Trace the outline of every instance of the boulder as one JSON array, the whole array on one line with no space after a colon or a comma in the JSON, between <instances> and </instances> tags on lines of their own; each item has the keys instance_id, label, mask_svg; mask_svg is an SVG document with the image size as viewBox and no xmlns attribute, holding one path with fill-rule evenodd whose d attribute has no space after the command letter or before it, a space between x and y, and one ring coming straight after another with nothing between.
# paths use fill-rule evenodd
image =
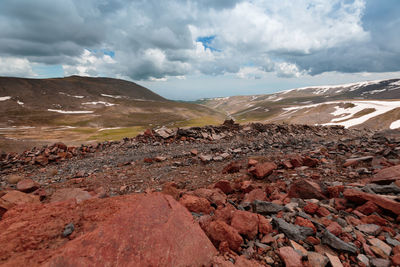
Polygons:
<instances>
[{"instance_id":1,"label":"boulder","mask_svg":"<svg viewBox=\"0 0 400 267\"><path fill-rule=\"evenodd\" d=\"M292 198L313 199L325 199L327 198L323 192L321 186L317 183L307 179L301 179L292 184L289 190L288 196Z\"/></svg>"},{"instance_id":2,"label":"boulder","mask_svg":"<svg viewBox=\"0 0 400 267\"><path fill-rule=\"evenodd\" d=\"M252 166L249 170L249 173L253 175L255 178L259 179L263 179L268 176L276 169L277 169L277 165L275 163L271 162L267 162L263 163L257 163L253 168Z\"/></svg>"},{"instance_id":3,"label":"boulder","mask_svg":"<svg viewBox=\"0 0 400 267\"><path fill-rule=\"evenodd\" d=\"M22 192L28 193L32 192L36 190L40 187L40 185L31 179L23 179L17 183L17 190L21 191Z\"/></svg>"},{"instance_id":4,"label":"boulder","mask_svg":"<svg viewBox=\"0 0 400 267\"><path fill-rule=\"evenodd\" d=\"M0 265L13 266L192 266L210 266L213 258L216 254L216 250L189 212L176 201L172 197L158 193L123 196L101 199L95 198L78 204L73 201L60 202L43 205L28 205L9 211L0 222L0 241L2 245L0 249ZM67 237L72 240L67 242L62 236L66 226L74 222L74 231Z\"/></svg>"},{"instance_id":5,"label":"boulder","mask_svg":"<svg viewBox=\"0 0 400 267\"><path fill-rule=\"evenodd\" d=\"M395 214L400 215L400 203L390 199L375 194L371 194L360 191L353 189L346 189L343 194L345 198L351 201L358 203L363 203L369 201L373 202L375 204L383 209L392 211Z\"/></svg>"},{"instance_id":6,"label":"boulder","mask_svg":"<svg viewBox=\"0 0 400 267\"><path fill-rule=\"evenodd\" d=\"M397 180L400 180L400 165L396 165L388 168L385 168L376 173L372 179L370 179L370 182L380 184L389 184Z\"/></svg>"},{"instance_id":7,"label":"boulder","mask_svg":"<svg viewBox=\"0 0 400 267\"><path fill-rule=\"evenodd\" d=\"M236 229L239 233L246 236L250 239L254 239L256 236L258 232L258 218L257 214L245 211L243 211L237 210L233 215L231 223L231 226Z\"/></svg>"},{"instance_id":8,"label":"boulder","mask_svg":"<svg viewBox=\"0 0 400 267\"><path fill-rule=\"evenodd\" d=\"M92 196L90 193L79 188L63 188L65 189L60 189L54 192L50 199L50 202L59 202L66 201L72 199L73 199L78 203L79 203L85 200L92 198Z\"/></svg>"}]
</instances>

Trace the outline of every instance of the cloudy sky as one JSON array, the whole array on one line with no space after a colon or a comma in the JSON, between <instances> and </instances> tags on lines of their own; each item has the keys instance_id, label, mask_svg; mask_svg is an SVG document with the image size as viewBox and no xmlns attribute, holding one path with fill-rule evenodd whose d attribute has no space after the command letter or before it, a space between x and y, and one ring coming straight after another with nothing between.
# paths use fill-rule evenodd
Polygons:
<instances>
[{"instance_id":1,"label":"cloudy sky","mask_svg":"<svg viewBox=\"0 0 400 267\"><path fill-rule=\"evenodd\" d=\"M60 77L74 75L115 77L137 82L168 98L192 100L204 97L269 93L296 87L342 83L400 77L400 0L394 0L236 0L72 0L0 0L0 76L37 77Z\"/></svg>"}]
</instances>

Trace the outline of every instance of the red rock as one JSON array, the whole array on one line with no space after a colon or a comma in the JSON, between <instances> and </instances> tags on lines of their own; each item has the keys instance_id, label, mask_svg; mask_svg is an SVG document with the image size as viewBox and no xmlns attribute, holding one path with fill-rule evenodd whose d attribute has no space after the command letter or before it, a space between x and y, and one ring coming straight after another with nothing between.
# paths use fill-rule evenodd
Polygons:
<instances>
[{"instance_id":1,"label":"red rock","mask_svg":"<svg viewBox=\"0 0 400 267\"><path fill-rule=\"evenodd\" d=\"M61 150L66 151L67 151L68 147L63 143L62 142L58 142L54 144L53 147L56 147Z\"/></svg>"},{"instance_id":2,"label":"red rock","mask_svg":"<svg viewBox=\"0 0 400 267\"><path fill-rule=\"evenodd\" d=\"M392 167L381 169L383 170L378 171L370 181L371 182L381 184L389 184L397 180L400 180L400 165L397 165Z\"/></svg>"},{"instance_id":3,"label":"red rock","mask_svg":"<svg viewBox=\"0 0 400 267\"><path fill-rule=\"evenodd\" d=\"M292 184L289 190L288 196L292 198L297 198L310 199L314 198L319 199L326 199L326 197L323 193L321 188L319 184L313 181L306 179L300 179L302 180L298 180Z\"/></svg>"},{"instance_id":4,"label":"red rock","mask_svg":"<svg viewBox=\"0 0 400 267\"><path fill-rule=\"evenodd\" d=\"M319 160L315 158L312 158L308 156L307 156L303 158L303 165L310 167L314 167L318 165L319 164Z\"/></svg>"},{"instance_id":5,"label":"red rock","mask_svg":"<svg viewBox=\"0 0 400 267\"><path fill-rule=\"evenodd\" d=\"M330 213L325 207L319 207L316 213L317 215L321 217L325 217L331 214Z\"/></svg>"},{"instance_id":6,"label":"red rock","mask_svg":"<svg viewBox=\"0 0 400 267\"><path fill-rule=\"evenodd\" d=\"M366 203L361 206L357 207L356 210L366 215L369 215L375 212L379 212L381 210L375 203L371 201L367 201Z\"/></svg>"},{"instance_id":7,"label":"red rock","mask_svg":"<svg viewBox=\"0 0 400 267\"><path fill-rule=\"evenodd\" d=\"M334 201L334 205L336 210L345 210L346 208L347 200L343 198L335 198Z\"/></svg>"},{"instance_id":8,"label":"red rock","mask_svg":"<svg viewBox=\"0 0 400 267\"><path fill-rule=\"evenodd\" d=\"M5 213L14 206L10 203L0 198L0 220L1 218L4 214Z\"/></svg>"},{"instance_id":9,"label":"red rock","mask_svg":"<svg viewBox=\"0 0 400 267\"><path fill-rule=\"evenodd\" d=\"M264 216L260 215L258 215L258 231L262 234L266 234L271 233L273 229L271 224Z\"/></svg>"},{"instance_id":10,"label":"red rock","mask_svg":"<svg viewBox=\"0 0 400 267\"><path fill-rule=\"evenodd\" d=\"M25 179L20 181L17 184L17 190L21 191L22 192L29 193L34 191L38 189L40 185L31 179Z\"/></svg>"},{"instance_id":11,"label":"red rock","mask_svg":"<svg viewBox=\"0 0 400 267\"><path fill-rule=\"evenodd\" d=\"M396 266L400 266L400 254L395 254L392 258L392 263Z\"/></svg>"},{"instance_id":12,"label":"red rock","mask_svg":"<svg viewBox=\"0 0 400 267\"><path fill-rule=\"evenodd\" d=\"M59 202L66 201L72 199L73 199L78 203L82 202L83 201L92 198L92 196L90 193L79 188L67 188L63 189L60 189L54 192L50 199L50 202Z\"/></svg>"},{"instance_id":13,"label":"red rock","mask_svg":"<svg viewBox=\"0 0 400 267\"><path fill-rule=\"evenodd\" d=\"M163 193L171 196L176 200L178 200L180 195L180 192L178 188L177 190L177 185L173 182L169 182L164 184L163 183L162 192Z\"/></svg>"},{"instance_id":14,"label":"red rock","mask_svg":"<svg viewBox=\"0 0 400 267\"><path fill-rule=\"evenodd\" d=\"M147 266L179 266L202 265L209 266L216 250L187 210L169 196L155 193L144 195L130 195L101 199L96 198L77 204L73 201L45 204L30 204L16 207L6 213L0 223L0 256L0 265L13 266ZM71 222L75 224L74 237L68 242L62 239L61 234L65 226Z\"/></svg>"},{"instance_id":15,"label":"red rock","mask_svg":"<svg viewBox=\"0 0 400 267\"><path fill-rule=\"evenodd\" d=\"M251 181L243 181L240 186L240 190L245 193L247 193L251 192L254 188L254 187Z\"/></svg>"},{"instance_id":16,"label":"red rock","mask_svg":"<svg viewBox=\"0 0 400 267\"><path fill-rule=\"evenodd\" d=\"M298 167L303 166L303 159L298 155L291 155L290 158L290 163L291 163L293 167L297 168Z\"/></svg>"},{"instance_id":17,"label":"red rock","mask_svg":"<svg viewBox=\"0 0 400 267\"><path fill-rule=\"evenodd\" d=\"M302 267L303 265L302 260L301 262L301 257L292 247L286 246L287 247L283 247L279 248L278 253L281 258L284 262L286 267Z\"/></svg>"},{"instance_id":18,"label":"red rock","mask_svg":"<svg viewBox=\"0 0 400 267\"><path fill-rule=\"evenodd\" d=\"M398 215L400 215L400 203L395 201L375 194L371 194L363 192L353 189L346 189L343 194L348 200L358 203L363 203L368 201L372 201L375 204L384 209L389 210Z\"/></svg>"},{"instance_id":19,"label":"red rock","mask_svg":"<svg viewBox=\"0 0 400 267\"><path fill-rule=\"evenodd\" d=\"M255 166L258 162L258 161L254 159L250 159L249 158L248 163L249 168L251 166Z\"/></svg>"},{"instance_id":20,"label":"red rock","mask_svg":"<svg viewBox=\"0 0 400 267\"><path fill-rule=\"evenodd\" d=\"M312 236L308 236L306 239L306 241L307 241L313 245L319 245L320 243L320 241L316 238Z\"/></svg>"},{"instance_id":21,"label":"red rock","mask_svg":"<svg viewBox=\"0 0 400 267\"><path fill-rule=\"evenodd\" d=\"M242 167L240 163L236 161L234 162L232 162L228 164L228 165L223 168L222 173L224 174L231 173L235 173L239 172Z\"/></svg>"},{"instance_id":22,"label":"red rock","mask_svg":"<svg viewBox=\"0 0 400 267\"><path fill-rule=\"evenodd\" d=\"M194 191L193 194L199 197L201 197L205 198L212 203L216 204L217 206L224 205L226 202L226 196L220 189L216 188L212 189L201 188Z\"/></svg>"},{"instance_id":23,"label":"red rock","mask_svg":"<svg viewBox=\"0 0 400 267\"><path fill-rule=\"evenodd\" d=\"M14 190L13 191L9 191L8 193L1 197L2 200L8 203L8 205L14 206L17 205L23 205L29 203L40 203L39 197L37 196L28 194Z\"/></svg>"},{"instance_id":24,"label":"red rock","mask_svg":"<svg viewBox=\"0 0 400 267\"><path fill-rule=\"evenodd\" d=\"M291 160L286 160L282 162L282 165L287 169L292 169L294 167L290 161Z\"/></svg>"},{"instance_id":25,"label":"red rock","mask_svg":"<svg viewBox=\"0 0 400 267\"><path fill-rule=\"evenodd\" d=\"M277 165L275 163L271 162L266 162L264 163L259 163L257 164L253 167L249 169L249 171L254 177L258 179L262 179L268 176L276 169L277 169Z\"/></svg>"},{"instance_id":26,"label":"red rock","mask_svg":"<svg viewBox=\"0 0 400 267\"><path fill-rule=\"evenodd\" d=\"M226 194L229 194L234 192L233 188L232 187L230 182L226 180L221 180L217 182L214 186L214 188L218 188L223 192Z\"/></svg>"},{"instance_id":27,"label":"red rock","mask_svg":"<svg viewBox=\"0 0 400 267\"><path fill-rule=\"evenodd\" d=\"M250 192L246 194L243 200L243 202L250 202L250 203L254 201L254 200L258 200L265 201L266 199L266 193L261 189L255 189Z\"/></svg>"},{"instance_id":28,"label":"red rock","mask_svg":"<svg viewBox=\"0 0 400 267\"><path fill-rule=\"evenodd\" d=\"M189 211L197 213L203 213L208 214L213 210L208 200L204 198L195 196L194 195L184 194L179 201L182 205L186 207Z\"/></svg>"},{"instance_id":29,"label":"red rock","mask_svg":"<svg viewBox=\"0 0 400 267\"><path fill-rule=\"evenodd\" d=\"M392 254L400 254L400 245L398 245L394 247L392 252L394 253Z\"/></svg>"},{"instance_id":30,"label":"red rock","mask_svg":"<svg viewBox=\"0 0 400 267\"><path fill-rule=\"evenodd\" d=\"M384 226L388 224L388 221L379 216L373 214L362 218L361 217L361 221L366 224L376 224L382 226Z\"/></svg>"},{"instance_id":31,"label":"red rock","mask_svg":"<svg viewBox=\"0 0 400 267\"><path fill-rule=\"evenodd\" d=\"M304 211L305 212L312 215L315 214L319 207L317 204L310 202L308 202L304 207L303 209Z\"/></svg>"},{"instance_id":32,"label":"red rock","mask_svg":"<svg viewBox=\"0 0 400 267\"><path fill-rule=\"evenodd\" d=\"M239 251L240 247L243 242L243 240L237 230L224 222L219 220L211 222L203 228L212 241L218 246L220 242L226 241L229 245L229 248L235 251Z\"/></svg>"},{"instance_id":33,"label":"red rock","mask_svg":"<svg viewBox=\"0 0 400 267\"><path fill-rule=\"evenodd\" d=\"M258 218L257 214L245 211L237 210L233 215L231 223L231 226L236 229L239 233L246 236L250 239L254 239L258 232Z\"/></svg>"},{"instance_id":34,"label":"red rock","mask_svg":"<svg viewBox=\"0 0 400 267\"><path fill-rule=\"evenodd\" d=\"M313 223L309 220L298 216L297 218L296 216L295 224L301 226L305 227L309 227L309 228L313 229L314 233L316 233L316 228Z\"/></svg>"},{"instance_id":35,"label":"red rock","mask_svg":"<svg viewBox=\"0 0 400 267\"><path fill-rule=\"evenodd\" d=\"M231 222L233 215L237 210L231 205L229 204L224 207L218 207L218 208L215 212L214 219L216 220L220 220L226 222L227 224L231 224Z\"/></svg>"},{"instance_id":36,"label":"red rock","mask_svg":"<svg viewBox=\"0 0 400 267\"><path fill-rule=\"evenodd\" d=\"M336 198L340 197L340 192L341 194L344 190L344 186L342 185L338 186L332 186L327 188L328 194L330 198Z\"/></svg>"},{"instance_id":37,"label":"red rock","mask_svg":"<svg viewBox=\"0 0 400 267\"><path fill-rule=\"evenodd\" d=\"M342 228L339 224L335 222L331 222L327 228L333 235L338 236L342 233Z\"/></svg>"},{"instance_id":38,"label":"red rock","mask_svg":"<svg viewBox=\"0 0 400 267\"><path fill-rule=\"evenodd\" d=\"M35 157L35 163L37 163L43 166L47 165L49 161L48 158L48 157L40 155L40 156Z\"/></svg>"}]
</instances>

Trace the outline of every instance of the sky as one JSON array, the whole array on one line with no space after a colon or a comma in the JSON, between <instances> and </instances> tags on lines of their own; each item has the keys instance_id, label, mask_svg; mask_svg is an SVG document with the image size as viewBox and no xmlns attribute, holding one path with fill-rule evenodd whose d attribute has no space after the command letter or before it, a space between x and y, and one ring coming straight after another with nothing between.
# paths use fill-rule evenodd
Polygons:
<instances>
[{"instance_id":1,"label":"sky","mask_svg":"<svg viewBox=\"0 0 400 267\"><path fill-rule=\"evenodd\" d=\"M0 76L10 76L36 78L63 77L73 75L120 78L136 82L170 99L194 100L201 98L236 95L267 94L291 88L393 78L400 78L400 0L230 0L63 0L0 0Z\"/></svg>"}]
</instances>

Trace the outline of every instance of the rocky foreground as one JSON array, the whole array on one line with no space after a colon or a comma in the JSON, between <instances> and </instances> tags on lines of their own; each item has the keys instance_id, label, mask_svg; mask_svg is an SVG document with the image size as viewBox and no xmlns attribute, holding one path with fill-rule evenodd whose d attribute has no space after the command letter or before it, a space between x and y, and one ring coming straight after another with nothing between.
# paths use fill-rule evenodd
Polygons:
<instances>
[{"instance_id":1,"label":"rocky foreground","mask_svg":"<svg viewBox=\"0 0 400 267\"><path fill-rule=\"evenodd\" d=\"M239 126L231 121L215 127L149 130L135 138L78 147L68 147L61 143L24 152L0 155L0 266L281 266L400 266L400 134L396 132L379 133L363 130L348 130L343 128L294 125L254 124Z\"/></svg>"}]
</instances>

